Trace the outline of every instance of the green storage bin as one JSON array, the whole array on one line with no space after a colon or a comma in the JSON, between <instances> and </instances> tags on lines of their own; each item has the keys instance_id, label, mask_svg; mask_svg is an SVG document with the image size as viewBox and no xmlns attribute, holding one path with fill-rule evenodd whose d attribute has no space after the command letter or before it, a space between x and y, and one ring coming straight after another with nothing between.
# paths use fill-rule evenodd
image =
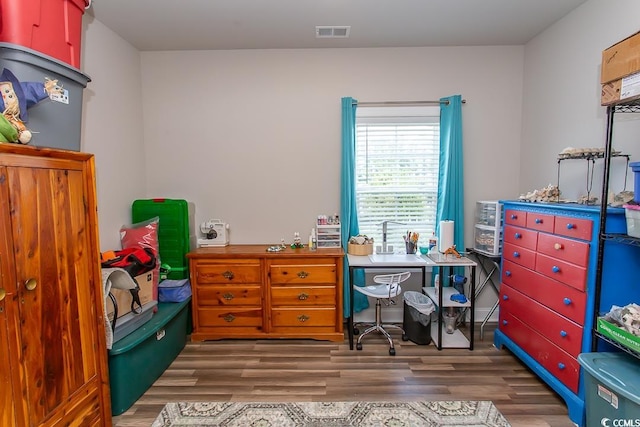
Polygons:
<instances>
[{"instance_id":1,"label":"green storage bin","mask_svg":"<svg viewBox=\"0 0 640 427\"><path fill-rule=\"evenodd\" d=\"M132 220L134 224L159 216L158 239L161 264L168 264L171 268L167 278L177 280L189 278L188 261L185 254L196 247L195 220L195 209L193 204L181 199L170 199L159 198L155 199L143 199L135 200L132 205Z\"/></svg>"},{"instance_id":2,"label":"green storage bin","mask_svg":"<svg viewBox=\"0 0 640 427\"><path fill-rule=\"evenodd\" d=\"M640 360L625 353L602 353L584 353L579 355L578 360L584 371L585 387L586 427L599 427L604 425L617 426L636 426L640 419Z\"/></svg>"},{"instance_id":3,"label":"green storage bin","mask_svg":"<svg viewBox=\"0 0 640 427\"><path fill-rule=\"evenodd\" d=\"M157 311L150 320L137 330L115 343L109 353L109 372L111 393L112 415L120 415L132 406L161 375L165 371L186 345L189 316L189 309L190 299L179 303L159 303Z\"/></svg>"}]
</instances>

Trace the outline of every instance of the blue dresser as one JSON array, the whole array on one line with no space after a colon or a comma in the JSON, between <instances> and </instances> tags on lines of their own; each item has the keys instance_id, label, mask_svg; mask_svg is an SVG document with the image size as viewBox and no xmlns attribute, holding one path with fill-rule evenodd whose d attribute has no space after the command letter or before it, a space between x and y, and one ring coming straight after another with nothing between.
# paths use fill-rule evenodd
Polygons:
<instances>
[{"instance_id":1,"label":"blue dresser","mask_svg":"<svg viewBox=\"0 0 640 427\"><path fill-rule=\"evenodd\" d=\"M501 263L500 313L499 326L495 333L494 344L499 349L506 347L561 396L567 404L570 419L580 427L585 423L585 378L577 358L580 353L591 351L593 339L596 276L600 219L599 206L587 206L575 204L557 204L504 201L503 253ZM606 251L603 266L601 301L607 300L607 290L620 279L615 267L628 256L614 247ZM612 209L607 210L606 231L613 233L626 233L624 209Z\"/></svg>"}]
</instances>

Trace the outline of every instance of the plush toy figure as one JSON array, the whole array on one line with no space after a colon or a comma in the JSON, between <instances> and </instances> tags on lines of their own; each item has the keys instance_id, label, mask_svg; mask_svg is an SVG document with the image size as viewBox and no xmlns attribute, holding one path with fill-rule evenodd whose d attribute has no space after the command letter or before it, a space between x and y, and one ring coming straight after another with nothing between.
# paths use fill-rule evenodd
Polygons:
<instances>
[{"instance_id":1,"label":"plush toy figure","mask_svg":"<svg viewBox=\"0 0 640 427\"><path fill-rule=\"evenodd\" d=\"M47 98L52 94L58 94L62 92L62 88L57 84L57 80L45 79L45 83L35 82L20 82L12 72L5 68L0 75L0 107L3 116L0 120L0 142L15 142L26 144L30 142L32 135L25 125L28 120L28 108ZM7 130L6 126L7 122L13 127L17 134L17 138L13 136L13 132Z\"/></svg>"}]
</instances>

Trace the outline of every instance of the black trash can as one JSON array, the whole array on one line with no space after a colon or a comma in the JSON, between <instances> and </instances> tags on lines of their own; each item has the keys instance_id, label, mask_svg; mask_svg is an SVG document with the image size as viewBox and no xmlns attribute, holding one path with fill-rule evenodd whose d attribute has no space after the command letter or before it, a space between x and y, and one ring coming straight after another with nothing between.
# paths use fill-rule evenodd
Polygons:
<instances>
[{"instance_id":1,"label":"black trash can","mask_svg":"<svg viewBox=\"0 0 640 427\"><path fill-rule=\"evenodd\" d=\"M427 296L418 292L412 291L406 291L404 297L403 328L405 332L405 336L411 341L419 345L428 345L431 341L431 316L435 308L431 299Z\"/></svg>"}]
</instances>

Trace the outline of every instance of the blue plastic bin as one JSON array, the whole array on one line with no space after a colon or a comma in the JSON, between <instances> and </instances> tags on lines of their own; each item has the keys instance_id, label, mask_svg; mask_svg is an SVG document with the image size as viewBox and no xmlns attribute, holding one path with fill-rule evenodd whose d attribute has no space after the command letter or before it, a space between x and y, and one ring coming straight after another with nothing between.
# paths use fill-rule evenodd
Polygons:
<instances>
[{"instance_id":1,"label":"blue plastic bin","mask_svg":"<svg viewBox=\"0 0 640 427\"><path fill-rule=\"evenodd\" d=\"M640 360L624 353L603 353L584 353L579 355L578 360L585 372L585 383L586 427L617 426L633 426L640 425Z\"/></svg>"}]
</instances>

